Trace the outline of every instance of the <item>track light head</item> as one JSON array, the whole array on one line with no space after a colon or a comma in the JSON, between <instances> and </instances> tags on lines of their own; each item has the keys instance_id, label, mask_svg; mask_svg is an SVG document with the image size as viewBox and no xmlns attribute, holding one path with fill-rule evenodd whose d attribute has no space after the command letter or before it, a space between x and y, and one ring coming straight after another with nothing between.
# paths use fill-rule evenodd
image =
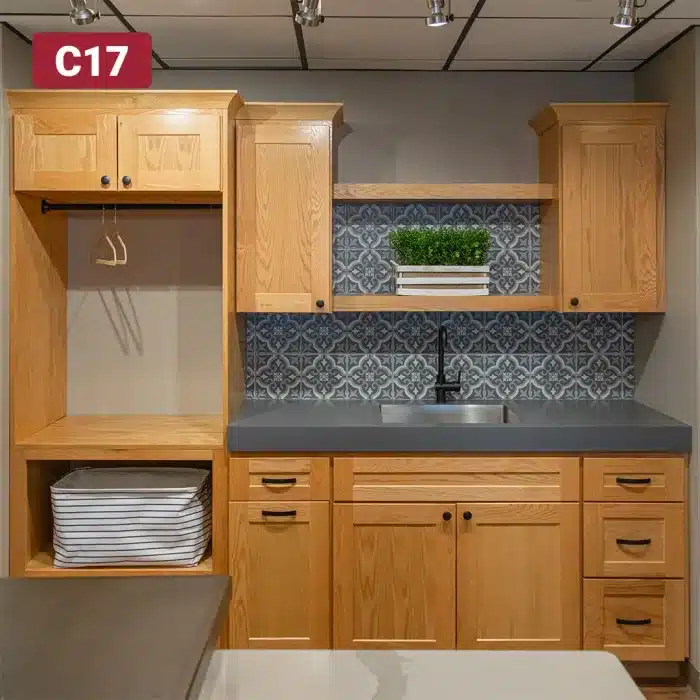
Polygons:
<instances>
[{"instance_id":1,"label":"track light head","mask_svg":"<svg viewBox=\"0 0 700 700\"><path fill-rule=\"evenodd\" d=\"M454 16L449 13L445 14L445 0L428 0L429 13L425 21L427 27L440 27L445 26L450 22L454 20Z\"/></svg>"},{"instance_id":2,"label":"track light head","mask_svg":"<svg viewBox=\"0 0 700 700\"><path fill-rule=\"evenodd\" d=\"M87 25L91 24L100 18L100 13L87 7L87 0L70 0L71 10L69 16L72 23L79 26Z\"/></svg>"},{"instance_id":3,"label":"track light head","mask_svg":"<svg viewBox=\"0 0 700 700\"><path fill-rule=\"evenodd\" d=\"M315 27L324 22L325 18L321 13L320 4L320 0L303 0L295 16L295 22L306 27Z\"/></svg>"},{"instance_id":4,"label":"track light head","mask_svg":"<svg viewBox=\"0 0 700 700\"><path fill-rule=\"evenodd\" d=\"M636 12L639 6L635 0L619 0L619 5L617 14L611 18L610 23L614 25L615 27L623 29L632 29L639 21L636 15Z\"/></svg>"}]
</instances>

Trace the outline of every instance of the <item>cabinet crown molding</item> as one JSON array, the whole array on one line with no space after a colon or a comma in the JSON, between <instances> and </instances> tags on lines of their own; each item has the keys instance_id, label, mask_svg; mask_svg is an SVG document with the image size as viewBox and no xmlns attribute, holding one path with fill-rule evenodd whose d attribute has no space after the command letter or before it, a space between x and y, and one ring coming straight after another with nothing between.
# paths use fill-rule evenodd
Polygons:
<instances>
[{"instance_id":1,"label":"cabinet crown molding","mask_svg":"<svg viewBox=\"0 0 700 700\"><path fill-rule=\"evenodd\" d=\"M247 102L236 115L236 120L251 120L255 121L276 120L330 122L336 129L343 124L343 103L298 103L286 102L282 103L270 102Z\"/></svg>"}]
</instances>

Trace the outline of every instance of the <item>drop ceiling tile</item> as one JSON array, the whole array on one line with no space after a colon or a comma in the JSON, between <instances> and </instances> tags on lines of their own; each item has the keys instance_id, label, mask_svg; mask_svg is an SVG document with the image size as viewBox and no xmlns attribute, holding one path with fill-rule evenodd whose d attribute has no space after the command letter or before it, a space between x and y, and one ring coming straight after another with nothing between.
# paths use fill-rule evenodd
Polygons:
<instances>
[{"instance_id":1,"label":"drop ceiling tile","mask_svg":"<svg viewBox=\"0 0 700 700\"><path fill-rule=\"evenodd\" d=\"M592 66L589 70L592 71L602 72L611 71L633 71L641 62L641 60L601 60Z\"/></svg>"},{"instance_id":2,"label":"drop ceiling tile","mask_svg":"<svg viewBox=\"0 0 700 700\"><path fill-rule=\"evenodd\" d=\"M444 60L448 55L462 28L462 23L456 22L440 28L427 28L421 18L386 18L372 19L345 18L327 21L318 27L305 29L304 34L308 58L383 60L387 59Z\"/></svg>"},{"instance_id":3,"label":"drop ceiling tile","mask_svg":"<svg viewBox=\"0 0 700 700\"><path fill-rule=\"evenodd\" d=\"M488 0L479 17L497 17L566 18L601 18L610 19L617 6L617 0ZM645 17L662 6L667 0L647 0L647 4L639 12L640 17Z\"/></svg>"},{"instance_id":4,"label":"drop ceiling tile","mask_svg":"<svg viewBox=\"0 0 700 700\"><path fill-rule=\"evenodd\" d=\"M51 14L68 15L70 8L69 1L57 0L0 0L0 14L5 13L34 14L40 13ZM88 6L99 10L104 14L111 14L100 0L92 0Z\"/></svg>"},{"instance_id":5,"label":"drop ceiling tile","mask_svg":"<svg viewBox=\"0 0 700 700\"><path fill-rule=\"evenodd\" d=\"M697 0L675 0L675 2L657 16L660 18L683 18L696 19L700 20L700 2Z\"/></svg>"},{"instance_id":6,"label":"drop ceiling tile","mask_svg":"<svg viewBox=\"0 0 700 700\"><path fill-rule=\"evenodd\" d=\"M85 32L120 32L127 31L122 23L115 16L105 16L92 24L79 27L72 25L67 13L63 15L54 16L44 15L37 16L25 15L6 15L0 14L0 21L6 21L19 31L30 39L37 32L64 32L68 31Z\"/></svg>"},{"instance_id":7,"label":"drop ceiling tile","mask_svg":"<svg viewBox=\"0 0 700 700\"><path fill-rule=\"evenodd\" d=\"M276 68L296 68L300 70L301 66L299 58L277 58L273 59L257 58L252 59L240 58L218 58L201 59L193 58L187 59L162 57L165 62L172 68L209 69L227 69Z\"/></svg>"},{"instance_id":8,"label":"drop ceiling tile","mask_svg":"<svg viewBox=\"0 0 700 700\"><path fill-rule=\"evenodd\" d=\"M154 50L163 57L190 59L229 58L257 58L270 59L299 57L293 24L290 18L274 17L252 17L220 18L213 22L210 18L188 17L140 17L134 24L137 30L151 33Z\"/></svg>"},{"instance_id":9,"label":"drop ceiling tile","mask_svg":"<svg viewBox=\"0 0 700 700\"><path fill-rule=\"evenodd\" d=\"M321 0L323 14L327 17L406 17L424 18L427 14L427 4L425 0ZM477 4L477 0L452 0L451 9L456 18L465 18L469 16Z\"/></svg>"},{"instance_id":10,"label":"drop ceiling tile","mask_svg":"<svg viewBox=\"0 0 700 700\"><path fill-rule=\"evenodd\" d=\"M645 59L672 40L688 27L688 21L683 19L654 19L646 24L604 58L608 60L622 60Z\"/></svg>"},{"instance_id":11,"label":"drop ceiling tile","mask_svg":"<svg viewBox=\"0 0 700 700\"><path fill-rule=\"evenodd\" d=\"M451 65L450 70L463 71L581 71L590 61L521 61L507 60L503 61L499 60L488 61L478 60L455 60Z\"/></svg>"},{"instance_id":12,"label":"drop ceiling tile","mask_svg":"<svg viewBox=\"0 0 700 700\"><path fill-rule=\"evenodd\" d=\"M152 15L173 16L291 16L291 8L289 0L145 0L116 0L116 5L125 16Z\"/></svg>"},{"instance_id":13,"label":"drop ceiling tile","mask_svg":"<svg viewBox=\"0 0 700 700\"><path fill-rule=\"evenodd\" d=\"M320 70L397 70L406 71L410 70L431 71L440 71L444 63L444 59L436 60L388 59L317 59L309 59L309 68Z\"/></svg>"},{"instance_id":14,"label":"drop ceiling tile","mask_svg":"<svg viewBox=\"0 0 700 700\"><path fill-rule=\"evenodd\" d=\"M594 59L623 35L624 31L616 28L603 19L477 19L456 58L460 60L515 60L522 61L545 60L582 61Z\"/></svg>"}]
</instances>

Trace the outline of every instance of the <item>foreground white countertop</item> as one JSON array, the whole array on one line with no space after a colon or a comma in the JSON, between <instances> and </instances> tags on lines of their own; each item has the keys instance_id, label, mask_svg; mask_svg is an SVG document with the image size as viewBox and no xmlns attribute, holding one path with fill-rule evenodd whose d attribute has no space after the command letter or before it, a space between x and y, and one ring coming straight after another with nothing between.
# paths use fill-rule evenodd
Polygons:
<instances>
[{"instance_id":1,"label":"foreground white countertop","mask_svg":"<svg viewBox=\"0 0 700 700\"><path fill-rule=\"evenodd\" d=\"M198 700L590 700L643 700L642 694L617 658L605 652L431 651L215 651Z\"/></svg>"}]
</instances>

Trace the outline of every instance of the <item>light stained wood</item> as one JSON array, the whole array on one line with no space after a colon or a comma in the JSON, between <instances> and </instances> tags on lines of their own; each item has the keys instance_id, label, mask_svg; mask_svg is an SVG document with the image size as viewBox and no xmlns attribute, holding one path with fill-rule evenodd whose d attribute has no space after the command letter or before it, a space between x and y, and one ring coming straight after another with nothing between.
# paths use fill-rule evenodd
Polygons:
<instances>
[{"instance_id":1,"label":"light stained wood","mask_svg":"<svg viewBox=\"0 0 700 700\"><path fill-rule=\"evenodd\" d=\"M498 295L454 297L381 295L363 295L333 296L333 311L363 311L512 311L552 311L558 308L558 303L553 295Z\"/></svg>"},{"instance_id":2,"label":"light stained wood","mask_svg":"<svg viewBox=\"0 0 700 700\"><path fill-rule=\"evenodd\" d=\"M183 112L165 111L134 115L122 115L118 117L118 158L119 174L117 187L121 190L138 191L163 190L183 190L220 191L222 186L221 175L223 156L221 151L223 114L220 110ZM131 177L131 185L127 186L122 183L125 176Z\"/></svg>"},{"instance_id":3,"label":"light stained wood","mask_svg":"<svg viewBox=\"0 0 700 700\"><path fill-rule=\"evenodd\" d=\"M626 311L649 312L662 310L662 263L658 256L659 241L663 235L657 209L663 188L663 125L654 122L641 124L615 124L605 123L566 125L562 130L563 174L562 234L563 246L563 310L590 311ZM573 298L580 300L577 306L570 304Z\"/></svg>"},{"instance_id":4,"label":"light stained wood","mask_svg":"<svg viewBox=\"0 0 700 700\"><path fill-rule=\"evenodd\" d=\"M233 648L302 648L321 649L330 647L330 535L329 504L325 502L290 502L271 503L264 502L230 503L229 559L233 591L229 617L230 623L230 641ZM262 514L265 509L276 511L295 511L292 517L272 517Z\"/></svg>"},{"instance_id":5,"label":"light stained wood","mask_svg":"<svg viewBox=\"0 0 700 700\"><path fill-rule=\"evenodd\" d=\"M518 457L463 456L457 457L380 457L339 457L334 459L334 497L336 501L378 501L382 502L411 501L579 501L579 461L577 457L522 456Z\"/></svg>"},{"instance_id":6,"label":"light stained wood","mask_svg":"<svg viewBox=\"0 0 700 700\"><path fill-rule=\"evenodd\" d=\"M66 412L67 340L67 288L68 246L66 217L59 214L53 219L40 214L40 202L25 195L10 195L10 202L10 359L10 432L13 443L20 442L62 417Z\"/></svg>"},{"instance_id":7,"label":"light stained wood","mask_svg":"<svg viewBox=\"0 0 700 700\"><path fill-rule=\"evenodd\" d=\"M583 457L583 496L586 501L684 502L685 496L686 462L683 456L665 456L619 457ZM649 483L634 484L618 483L617 478L623 480L628 479L649 480Z\"/></svg>"},{"instance_id":8,"label":"light stained wood","mask_svg":"<svg viewBox=\"0 0 700 700\"><path fill-rule=\"evenodd\" d=\"M271 121L302 121L325 122L331 124L336 128L343 123L343 103L289 103L247 102L236 114L236 120Z\"/></svg>"},{"instance_id":9,"label":"light stained wood","mask_svg":"<svg viewBox=\"0 0 700 700\"><path fill-rule=\"evenodd\" d=\"M250 457L242 458L232 457L230 461L230 495L232 500L243 501L327 501L331 499L330 476L330 459L325 457ZM281 479L286 479L289 483L273 483Z\"/></svg>"},{"instance_id":10,"label":"light stained wood","mask_svg":"<svg viewBox=\"0 0 700 700\"><path fill-rule=\"evenodd\" d=\"M627 661L684 661L688 652L685 642L686 615L684 582L680 580L619 580L585 579L583 588L584 606L584 649L595 649L608 651ZM649 621L649 624L639 625L620 624L618 620Z\"/></svg>"},{"instance_id":11,"label":"light stained wood","mask_svg":"<svg viewBox=\"0 0 700 700\"><path fill-rule=\"evenodd\" d=\"M115 190L92 192L71 190L61 191L42 190L32 193L52 203L77 204L86 203L109 204L132 204L139 203L168 205L169 204L195 204L202 205L202 210L206 211L210 204L221 208L222 202L222 192L173 191L161 192L152 191L138 192L131 190ZM149 217L154 218L161 216L165 212L155 211L130 211L128 216ZM48 216L53 217L60 216L60 213L49 212Z\"/></svg>"},{"instance_id":12,"label":"light stained wood","mask_svg":"<svg viewBox=\"0 0 700 700\"><path fill-rule=\"evenodd\" d=\"M238 171L246 175L238 180L237 242L237 312L314 312L332 310L331 211L331 129L329 125L273 122L238 121L237 125L238 141Z\"/></svg>"},{"instance_id":13,"label":"light stained wood","mask_svg":"<svg viewBox=\"0 0 700 700\"><path fill-rule=\"evenodd\" d=\"M10 90L6 92L7 99L11 108L16 111L38 109L54 110L59 109L98 109L110 112L123 112L128 110L227 109L233 117L244 103L236 91L228 90L144 90L140 91L120 90Z\"/></svg>"},{"instance_id":14,"label":"light stained wood","mask_svg":"<svg viewBox=\"0 0 700 700\"><path fill-rule=\"evenodd\" d=\"M497 504L463 503L457 504L457 647L463 649L570 650L580 648L580 525L578 504L546 503L501 503ZM471 513L471 520L464 520L463 513Z\"/></svg>"},{"instance_id":15,"label":"light stained wood","mask_svg":"<svg viewBox=\"0 0 700 700\"><path fill-rule=\"evenodd\" d=\"M333 185L333 199L340 201L409 201L413 202L422 200L437 201L470 201L468 200L505 202L512 201L530 201L551 200L554 196L554 188L551 184L535 183L520 184L478 183L419 184L407 183L341 183Z\"/></svg>"},{"instance_id":16,"label":"light stained wood","mask_svg":"<svg viewBox=\"0 0 700 700\"><path fill-rule=\"evenodd\" d=\"M451 649L455 643L455 539L456 525L454 504L335 504L333 519L333 597L334 649ZM450 520L442 519L445 513L449 514Z\"/></svg>"},{"instance_id":17,"label":"light stained wood","mask_svg":"<svg viewBox=\"0 0 700 700\"><path fill-rule=\"evenodd\" d=\"M686 534L685 505L681 503L656 504L652 503L585 503L584 508L583 528L584 534L584 576L589 577L658 577L681 578L685 576L686 558ZM638 545L618 543L617 539L651 540L650 544Z\"/></svg>"},{"instance_id":18,"label":"light stained wood","mask_svg":"<svg viewBox=\"0 0 700 700\"><path fill-rule=\"evenodd\" d=\"M194 450L213 450L222 448L223 428L220 415L187 416L167 415L122 415L110 416L96 415L92 416L66 416L19 442L20 447L36 450L97 448L106 450L115 449L176 449L181 451Z\"/></svg>"},{"instance_id":19,"label":"light stained wood","mask_svg":"<svg viewBox=\"0 0 700 700\"><path fill-rule=\"evenodd\" d=\"M117 117L92 110L40 110L14 116L14 187L17 191L56 190L72 190L105 191L117 189ZM110 185L101 184L101 176L110 177Z\"/></svg>"},{"instance_id":20,"label":"light stained wood","mask_svg":"<svg viewBox=\"0 0 700 700\"><path fill-rule=\"evenodd\" d=\"M23 575L28 578L55 578L121 576L158 576L187 575L211 575L213 570L211 556L207 556L195 567L146 566L142 567L96 567L77 569L61 569L53 566L53 555L50 551L38 553L28 562Z\"/></svg>"},{"instance_id":21,"label":"light stained wood","mask_svg":"<svg viewBox=\"0 0 700 700\"><path fill-rule=\"evenodd\" d=\"M689 687L671 687L645 686L640 687L647 700L698 700L697 694Z\"/></svg>"},{"instance_id":22,"label":"light stained wood","mask_svg":"<svg viewBox=\"0 0 700 700\"><path fill-rule=\"evenodd\" d=\"M543 200L540 205L540 294L556 297L556 304L560 305L562 271L561 266L562 261L560 229L560 209L561 205L560 166L561 133L559 129L552 128L539 136L539 178L541 182L552 183L554 192L552 200Z\"/></svg>"}]
</instances>

